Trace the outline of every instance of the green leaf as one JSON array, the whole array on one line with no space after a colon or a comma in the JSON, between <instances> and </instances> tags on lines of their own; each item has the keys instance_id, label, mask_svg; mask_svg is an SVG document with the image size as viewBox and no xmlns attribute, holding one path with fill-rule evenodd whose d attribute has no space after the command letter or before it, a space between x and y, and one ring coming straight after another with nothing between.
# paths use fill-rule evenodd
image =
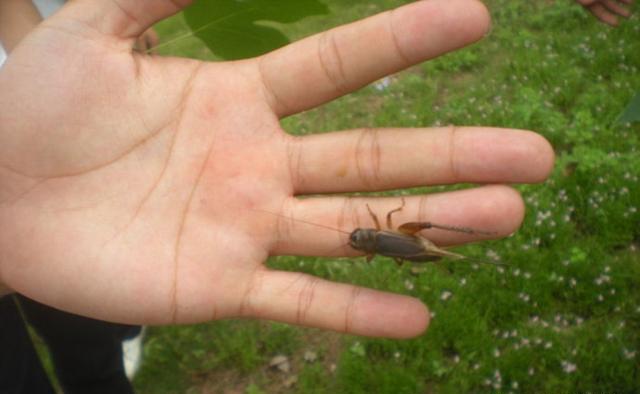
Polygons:
<instances>
[{"instance_id":1,"label":"green leaf","mask_svg":"<svg viewBox=\"0 0 640 394\"><path fill-rule=\"evenodd\" d=\"M640 122L640 92L638 92L632 100L628 106L618 120L618 123Z\"/></svg>"},{"instance_id":2,"label":"green leaf","mask_svg":"<svg viewBox=\"0 0 640 394\"><path fill-rule=\"evenodd\" d=\"M289 39L277 28L267 24L274 22L285 24L295 22L308 16L325 14L329 11L327 6L318 0L199 0L185 10L184 15L187 24L195 36L202 40L205 44L215 55L224 59L238 59L252 57L268 52L289 43Z\"/></svg>"}]
</instances>

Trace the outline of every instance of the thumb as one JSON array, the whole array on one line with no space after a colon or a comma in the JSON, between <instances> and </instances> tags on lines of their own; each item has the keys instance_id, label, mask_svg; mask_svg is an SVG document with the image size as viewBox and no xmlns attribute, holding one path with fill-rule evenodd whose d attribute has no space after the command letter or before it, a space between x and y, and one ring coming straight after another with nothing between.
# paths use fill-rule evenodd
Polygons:
<instances>
[{"instance_id":1,"label":"thumb","mask_svg":"<svg viewBox=\"0 0 640 394\"><path fill-rule=\"evenodd\" d=\"M191 4L193 0L80 0L67 3L62 13L67 16L71 16L76 20L83 22L104 34L122 39L133 39L138 37L153 24L174 14Z\"/></svg>"}]
</instances>

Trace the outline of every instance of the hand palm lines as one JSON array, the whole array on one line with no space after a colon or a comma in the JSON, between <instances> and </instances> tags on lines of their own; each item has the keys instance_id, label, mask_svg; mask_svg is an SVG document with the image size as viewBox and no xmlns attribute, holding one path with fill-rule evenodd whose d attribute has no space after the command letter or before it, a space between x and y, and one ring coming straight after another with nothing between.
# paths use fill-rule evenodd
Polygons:
<instances>
[{"instance_id":1,"label":"hand palm lines","mask_svg":"<svg viewBox=\"0 0 640 394\"><path fill-rule=\"evenodd\" d=\"M145 286L153 287L158 285L157 276L165 275L161 282L174 281L173 288L178 288L177 281L191 282L204 278L192 272L190 278L181 279L177 268L183 258L184 250L206 249L207 261L192 263L202 266L215 261L238 260L251 261L254 265L266 258L266 250L254 251L251 259L240 257L248 250L236 250L228 254L223 245L234 244L237 240L221 242L220 235L225 233L224 223L230 220L224 216L230 209L213 209L217 212L206 212L194 223L188 218L204 212L198 190L205 179L215 179L218 184L225 184L225 171L219 169L230 165L228 155L239 155L243 152L242 139L222 137L225 141L225 149L213 151L214 137L229 131L216 128L215 119L211 122L202 121L204 108L214 106L205 88L195 82L198 70L182 70L176 72L189 75L180 94L173 100L177 103L169 118L160 114L135 113L141 110L144 94L128 99L134 106L128 110L131 117L146 118L166 118L162 127L144 129L146 135L139 140L131 139L128 146L123 146L110 157L104 154L108 146L86 155L84 160L63 161L59 169L49 168L50 176L38 177L35 185L27 191L29 201L40 200L46 203L46 211L57 215L59 233L68 230L70 239L81 230L72 223L91 221L91 217L81 219L84 211L90 214L96 211L108 212L110 219L104 222L93 220L94 247L104 252L105 264L121 264L123 272L134 264L154 263L145 269L151 273ZM109 134L114 132L105 119L89 120L78 114L75 121L95 133ZM207 248L193 240L202 226L212 227L211 243ZM118 95L126 96L126 85L121 89L111 85L109 91L115 102ZM251 239L235 231L232 236L245 238L240 244L246 249L251 249L246 241ZM146 252L132 253L132 248L143 248L151 245L157 250L153 253L149 247ZM143 68L153 74L155 64L143 64ZM142 74L137 76L139 85L147 76ZM224 194L235 194L232 188L224 190ZM128 253L138 257L138 261L131 261ZM252 130L252 125L240 126L244 130ZM215 185L206 185L210 189L224 189ZM33 220L41 220L41 216L35 215ZM184 248L185 234L188 247ZM69 222L68 227L59 223ZM218 206L224 201L216 201Z\"/></svg>"}]
</instances>

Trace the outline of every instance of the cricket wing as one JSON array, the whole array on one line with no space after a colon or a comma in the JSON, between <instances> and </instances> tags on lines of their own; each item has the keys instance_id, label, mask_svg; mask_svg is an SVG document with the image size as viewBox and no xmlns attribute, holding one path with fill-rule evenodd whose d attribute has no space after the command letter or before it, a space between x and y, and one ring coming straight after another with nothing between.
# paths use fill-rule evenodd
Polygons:
<instances>
[{"instance_id":1,"label":"cricket wing","mask_svg":"<svg viewBox=\"0 0 640 394\"><path fill-rule=\"evenodd\" d=\"M456 257L457 255L439 248L429 241L421 237L406 235L398 232L388 231L381 231L376 234L375 244L376 248L375 253L377 254L396 259L418 262L422 262L435 261L444 256ZM428 242L426 245L424 241Z\"/></svg>"}]
</instances>

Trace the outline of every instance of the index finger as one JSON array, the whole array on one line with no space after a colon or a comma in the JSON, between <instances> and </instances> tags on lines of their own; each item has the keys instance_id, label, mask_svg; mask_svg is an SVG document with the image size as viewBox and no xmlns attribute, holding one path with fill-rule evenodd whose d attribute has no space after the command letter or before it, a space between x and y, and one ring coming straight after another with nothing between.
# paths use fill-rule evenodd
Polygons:
<instances>
[{"instance_id":1,"label":"index finger","mask_svg":"<svg viewBox=\"0 0 640 394\"><path fill-rule=\"evenodd\" d=\"M381 77L464 46L481 38L489 28L489 15L483 4L476 0L423 0L347 25L313 36L256 59L255 64L262 80L270 104L276 114L282 117L311 108L357 89Z\"/></svg>"}]
</instances>

